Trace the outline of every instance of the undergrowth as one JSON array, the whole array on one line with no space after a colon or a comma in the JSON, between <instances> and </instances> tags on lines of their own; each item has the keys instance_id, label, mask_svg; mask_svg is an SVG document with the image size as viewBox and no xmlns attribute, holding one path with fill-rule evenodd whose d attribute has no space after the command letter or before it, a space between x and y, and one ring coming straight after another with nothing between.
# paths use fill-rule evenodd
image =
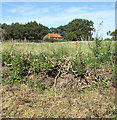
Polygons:
<instances>
[{"instance_id":1,"label":"undergrowth","mask_svg":"<svg viewBox=\"0 0 117 120\"><path fill-rule=\"evenodd\" d=\"M87 57L80 48L81 48L80 44L79 43L79 48L74 56L69 56L67 49L64 49L64 47L60 47L55 53L54 49L51 54L46 52L47 53L42 52L38 54L34 54L30 52L27 53L23 52L22 53L14 50L12 48L12 44L11 46L11 50L9 51L3 51L2 54L2 67L5 67L5 70L4 68L2 76L3 80L3 85L5 84L9 84L20 83L27 84L29 75L37 75L41 73L42 74L46 76L50 76L54 78L55 79L54 82L55 88L56 86L57 78L66 74L72 74L76 76L74 77L80 77L84 79L85 79L86 72L89 66L90 67L92 68L94 72L95 80L97 83L92 86L97 87L99 87L98 82L100 76L98 75L97 74L97 69L103 69L104 66L109 67L114 71L115 71L116 52L114 47L112 47L112 41L108 42L103 42L103 41L96 38L96 40L92 43L88 43L89 49L90 47L90 52L92 52L92 54L88 54ZM45 83L43 81L41 82L35 82L35 87L41 91L43 91L45 87ZM113 71L113 80L115 80L115 76ZM76 86L76 87L73 88L79 90L81 89ZM106 81L102 83L106 83Z\"/></svg>"}]
</instances>

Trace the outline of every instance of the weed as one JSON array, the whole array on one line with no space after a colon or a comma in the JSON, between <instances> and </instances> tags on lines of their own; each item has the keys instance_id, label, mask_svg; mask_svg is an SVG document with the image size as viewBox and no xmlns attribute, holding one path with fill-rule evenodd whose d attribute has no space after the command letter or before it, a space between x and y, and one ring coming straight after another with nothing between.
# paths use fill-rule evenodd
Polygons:
<instances>
[{"instance_id":1,"label":"weed","mask_svg":"<svg viewBox=\"0 0 117 120\"><path fill-rule=\"evenodd\" d=\"M2 55L2 64L3 68L5 66L9 68L9 70L8 71L4 70L2 76L3 80L3 84L25 83L33 87L34 84L38 89L38 91L42 92L45 88L43 87L45 86L43 80L42 83L38 83L34 82L35 80L32 80L33 82L29 82L28 77L30 75L37 75L41 73L42 74L46 76L54 77L56 82L57 77L60 77L66 74L71 74L76 76L74 77L80 77L84 79L86 74L87 66L89 66L93 68L93 74L94 74L96 78L95 80L98 84L99 76L97 73L97 68L102 69L105 64L105 62L109 64L112 60L114 64L116 52L115 54L113 50L115 50L110 47L114 45L112 43L108 45L104 42L103 41L96 38L95 42L89 43L89 45L90 51L86 52L89 54L85 54L83 47L83 43L78 44L77 53L72 56L69 56L69 50L66 46L62 45L58 48L54 47L52 47L57 49L52 49L52 51L47 53L43 51L38 53L38 54L33 51L28 52L26 53L18 51L14 48L11 55L7 50L3 50ZM34 49L35 47L38 44L31 44ZM39 44L39 46L47 46L47 44ZM30 45L25 43L25 47L26 46L30 48ZM71 81L71 89L73 88L73 84ZM57 43L52 43L54 44L50 44L48 45L52 46ZM95 87L99 86L96 83ZM104 86L105 82L102 81ZM110 66L114 66L111 63ZM59 45L61 43L58 43L58 47ZM84 44L85 48L86 44ZM99 79L103 79L105 78L101 78ZM108 53L108 58L107 56Z\"/></svg>"}]
</instances>

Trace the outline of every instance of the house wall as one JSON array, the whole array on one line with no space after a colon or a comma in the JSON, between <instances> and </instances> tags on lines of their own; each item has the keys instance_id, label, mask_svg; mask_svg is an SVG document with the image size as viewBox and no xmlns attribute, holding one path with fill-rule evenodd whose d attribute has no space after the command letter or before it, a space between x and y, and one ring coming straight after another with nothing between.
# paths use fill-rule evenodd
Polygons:
<instances>
[{"instance_id":1,"label":"house wall","mask_svg":"<svg viewBox=\"0 0 117 120\"><path fill-rule=\"evenodd\" d=\"M64 38L60 37L50 37L54 39L58 39L62 40Z\"/></svg>"}]
</instances>

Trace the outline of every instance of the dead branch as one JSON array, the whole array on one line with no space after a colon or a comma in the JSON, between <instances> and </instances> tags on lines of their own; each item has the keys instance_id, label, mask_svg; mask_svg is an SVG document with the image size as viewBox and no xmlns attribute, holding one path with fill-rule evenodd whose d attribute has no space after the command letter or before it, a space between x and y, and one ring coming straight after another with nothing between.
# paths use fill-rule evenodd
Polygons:
<instances>
[{"instance_id":1,"label":"dead branch","mask_svg":"<svg viewBox=\"0 0 117 120\"><path fill-rule=\"evenodd\" d=\"M54 83L54 87L56 87L58 75L59 77L61 70L61 68L60 68L58 73L55 78Z\"/></svg>"}]
</instances>

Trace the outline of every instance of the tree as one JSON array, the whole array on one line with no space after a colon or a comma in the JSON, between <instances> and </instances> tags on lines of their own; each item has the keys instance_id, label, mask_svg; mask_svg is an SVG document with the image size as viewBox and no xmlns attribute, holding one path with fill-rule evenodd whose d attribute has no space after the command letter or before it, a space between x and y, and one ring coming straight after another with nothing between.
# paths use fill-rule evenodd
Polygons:
<instances>
[{"instance_id":1,"label":"tree","mask_svg":"<svg viewBox=\"0 0 117 120\"><path fill-rule=\"evenodd\" d=\"M64 37L66 40L66 38L70 40L71 40L70 34L68 33L71 33L71 35L77 37L73 40L81 40L79 41L88 40L90 38L91 40L92 36L92 32L94 29L93 24L95 24L91 21L83 19L75 19L73 20L66 25L65 26L61 26L57 27L58 33ZM70 37L67 37L68 36Z\"/></svg>"},{"instance_id":2,"label":"tree","mask_svg":"<svg viewBox=\"0 0 117 120\"><path fill-rule=\"evenodd\" d=\"M111 34L111 31L108 31L107 34L107 36Z\"/></svg>"},{"instance_id":3,"label":"tree","mask_svg":"<svg viewBox=\"0 0 117 120\"><path fill-rule=\"evenodd\" d=\"M5 40L8 40L12 38L15 40L19 39L20 40L24 40L25 37L28 40L39 40L43 39L43 38L46 34L50 32L51 34L52 32L60 34L64 39L67 39L71 41L71 40L74 41L78 40L80 41L92 39L92 31L94 30L93 25L94 23L91 21L83 19L75 19L73 20L66 25L62 26L63 25L58 26L60 27L54 28L53 27L49 29L48 27L44 26L43 25L39 23L39 24L35 21L32 22L32 21L25 24L21 24L17 22L15 23L10 24L12 25L7 25L6 23L2 24L2 29L4 32L4 34L3 35Z\"/></svg>"},{"instance_id":4,"label":"tree","mask_svg":"<svg viewBox=\"0 0 117 120\"><path fill-rule=\"evenodd\" d=\"M15 40L19 39L20 40L24 40L25 37L27 40L34 40L34 39L36 40L41 39L39 40L43 39L44 36L49 32L49 28L45 26L41 25L43 24L38 24L36 21L32 22L32 21L25 24L21 24L17 22L15 23L10 24L12 25L8 25L4 23L3 25L2 23L2 28L5 32L4 36L5 40L8 40L12 38Z\"/></svg>"},{"instance_id":5,"label":"tree","mask_svg":"<svg viewBox=\"0 0 117 120\"><path fill-rule=\"evenodd\" d=\"M49 29L50 33L58 33L57 28L53 28L53 27Z\"/></svg>"},{"instance_id":6,"label":"tree","mask_svg":"<svg viewBox=\"0 0 117 120\"><path fill-rule=\"evenodd\" d=\"M74 32L68 32L70 33L66 33L64 38L69 40L72 41L76 41L76 39L77 41L76 36Z\"/></svg>"},{"instance_id":7,"label":"tree","mask_svg":"<svg viewBox=\"0 0 117 120\"><path fill-rule=\"evenodd\" d=\"M117 39L117 29L111 33L110 36L112 36L112 39L116 41Z\"/></svg>"}]
</instances>

